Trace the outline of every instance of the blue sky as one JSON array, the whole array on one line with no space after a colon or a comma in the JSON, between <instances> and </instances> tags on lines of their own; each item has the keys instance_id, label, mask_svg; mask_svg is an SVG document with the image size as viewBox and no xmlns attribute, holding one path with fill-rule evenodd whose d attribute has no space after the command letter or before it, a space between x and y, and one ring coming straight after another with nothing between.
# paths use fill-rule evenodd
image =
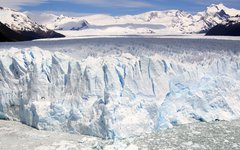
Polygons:
<instances>
[{"instance_id":1,"label":"blue sky","mask_svg":"<svg viewBox=\"0 0 240 150\"><path fill-rule=\"evenodd\" d=\"M0 0L0 5L16 9L23 11L52 12L59 12L81 14L93 14L97 13L115 15L136 14L152 10L180 9L193 13L195 12L204 10L207 6L213 3L217 4L218 3L222 3L228 7L240 9L240 0Z\"/></svg>"}]
</instances>

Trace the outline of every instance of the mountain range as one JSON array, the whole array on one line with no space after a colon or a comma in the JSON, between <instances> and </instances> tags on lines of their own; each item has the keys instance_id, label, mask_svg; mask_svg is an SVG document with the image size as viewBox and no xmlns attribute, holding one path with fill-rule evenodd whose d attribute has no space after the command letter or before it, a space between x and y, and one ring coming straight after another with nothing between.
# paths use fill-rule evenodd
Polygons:
<instances>
[{"instance_id":1,"label":"mountain range","mask_svg":"<svg viewBox=\"0 0 240 150\"><path fill-rule=\"evenodd\" d=\"M180 10L151 11L135 15L113 16L103 14L87 15L89 16L72 17L61 15L57 15L46 13L37 14L32 12L20 12L7 8L0 7L0 34L1 36L0 41L22 41L43 38L52 38L68 36L100 35L144 35L148 34L163 35L190 34L206 33L215 26L222 24L222 27L227 24L238 24L240 16L240 10L229 8L220 3L221 4L213 4L208 7L204 11L193 14ZM213 33L211 32L206 35L219 35L225 35L218 30L225 30L225 28L219 28ZM238 29L236 31L240 28L237 26Z\"/></svg>"},{"instance_id":2,"label":"mountain range","mask_svg":"<svg viewBox=\"0 0 240 150\"><path fill-rule=\"evenodd\" d=\"M39 23L44 25L53 30L80 30L80 35L89 34L152 34L183 34L202 33L206 33L210 29L218 24L225 22L231 18L240 15L240 10L229 8L220 3L221 4L213 4L206 8L206 10L197 13L193 15L187 12L180 10L151 11L136 15L114 16L100 14L78 17L70 17L62 15L45 14L41 14L39 18L44 18L46 19L36 20ZM68 32L62 31L63 33L68 34Z\"/></svg>"}]
</instances>

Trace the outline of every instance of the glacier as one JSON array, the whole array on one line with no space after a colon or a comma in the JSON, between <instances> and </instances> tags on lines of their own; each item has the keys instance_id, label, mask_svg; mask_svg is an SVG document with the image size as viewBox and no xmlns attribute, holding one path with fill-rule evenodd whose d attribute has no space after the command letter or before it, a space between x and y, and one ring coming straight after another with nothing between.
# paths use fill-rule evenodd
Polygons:
<instances>
[{"instance_id":1,"label":"glacier","mask_svg":"<svg viewBox=\"0 0 240 150\"><path fill-rule=\"evenodd\" d=\"M197 40L185 45L172 44L176 46L173 50L170 44L163 45L161 41L165 39L146 40L139 38L132 40L127 38L119 39L105 39L105 43L98 39L88 39L76 40L77 45L72 44L73 40L69 40L72 50L65 46L56 48L59 42L54 41L49 45L42 41L29 42L23 43L28 47L23 47L21 43L12 46L8 43L1 45L0 58L0 119L15 120L41 130L62 131L72 133L77 133L113 139L131 137L145 133L149 133L181 124L197 122L208 122L222 120L231 120L239 118L240 114L240 61L238 51L239 47L238 41L216 40ZM223 45L219 51L210 51L212 47L218 48L215 43L221 43L229 48L228 52ZM174 39L166 39L170 43L174 43ZM36 47L25 43L33 43ZM211 43L204 46L204 42ZM193 50L187 50L190 46ZM186 44L190 41L185 39ZM200 52L201 48L206 50ZM148 40L153 41L148 44ZM164 49L169 47L171 50ZM201 47L197 47L198 43Z\"/></svg>"}]
</instances>

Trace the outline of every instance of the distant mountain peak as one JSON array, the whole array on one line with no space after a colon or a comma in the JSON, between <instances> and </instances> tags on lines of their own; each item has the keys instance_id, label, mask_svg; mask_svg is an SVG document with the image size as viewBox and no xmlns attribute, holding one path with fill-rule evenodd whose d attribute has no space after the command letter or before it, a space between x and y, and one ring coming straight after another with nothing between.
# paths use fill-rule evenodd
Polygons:
<instances>
[{"instance_id":1,"label":"distant mountain peak","mask_svg":"<svg viewBox=\"0 0 240 150\"><path fill-rule=\"evenodd\" d=\"M224 8L226 8L226 7L223 3L220 3L216 4L212 4L208 7L215 8L216 8L220 10Z\"/></svg>"},{"instance_id":2,"label":"distant mountain peak","mask_svg":"<svg viewBox=\"0 0 240 150\"><path fill-rule=\"evenodd\" d=\"M208 7L207 8L206 12L209 14L219 13L219 12L223 11L230 16L237 16L235 15L240 14L240 10L237 10L233 8L229 8L224 5L223 3L218 3L220 4L213 4Z\"/></svg>"},{"instance_id":3,"label":"distant mountain peak","mask_svg":"<svg viewBox=\"0 0 240 150\"><path fill-rule=\"evenodd\" d=\"M223 11L221 10L225 11L223 10L230 9L228 8L221 3L218 4L213 4L207 7L207 8L206 12L209 13L213 13L211 14L218 12Z\"/></svg>"}]
</instances>

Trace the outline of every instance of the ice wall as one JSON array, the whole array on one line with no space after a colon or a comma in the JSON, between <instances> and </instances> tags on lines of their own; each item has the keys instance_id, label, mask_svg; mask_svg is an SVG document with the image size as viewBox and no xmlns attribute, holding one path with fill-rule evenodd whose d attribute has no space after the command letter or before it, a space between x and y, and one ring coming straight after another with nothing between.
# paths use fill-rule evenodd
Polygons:
<instances>
[{"instance_id":1,"label":"ice wall","mask_svg":"<svg viewBox=\"0 0 240 150\"><path fill-rule=\"evenodd\" d=\"M70 57L63 53L46 51L35 47L36 48L18 49L13 49L0 52L0 118L18 120L28 125L39 129L64 131L74 133L78 133L97 136L105 138L122 138L137 135L146 132L150 132L180 124L203 121L228 120L239 118L240 114L240 60L238 55L229 54L221 55L215 52L205 52L199 56L184 53L181 55L176 55L164 53L157 53L150 55L143 55L135 56L129 53L115 54L98 57L90 57L78 59Z\"/></svg>"}]
</instances>

